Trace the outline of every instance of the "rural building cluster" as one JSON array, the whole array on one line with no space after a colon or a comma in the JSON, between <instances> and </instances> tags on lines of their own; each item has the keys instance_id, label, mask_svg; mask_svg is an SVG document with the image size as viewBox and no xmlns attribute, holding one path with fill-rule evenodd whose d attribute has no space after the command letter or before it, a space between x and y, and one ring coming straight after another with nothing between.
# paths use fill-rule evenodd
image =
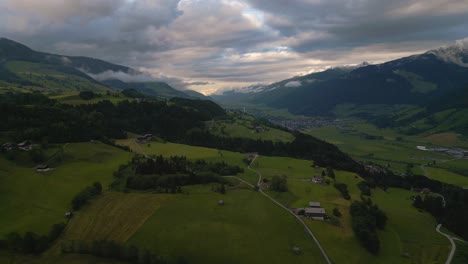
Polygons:
<instances>
[{"instance_id":1,"label":"rural building cluster","mask_svg":"<svg viewBox=\"0 0 468 264\"><path fill-rule=\"evenodd\" d=\"M307 218L315 220L322 220L322 221L326 219L326 212L324 208L322 208L320 202L309 202L309 206L304 208L298 208L294 210L297 215L303 215Z\"/></svg>"}]
</instances>

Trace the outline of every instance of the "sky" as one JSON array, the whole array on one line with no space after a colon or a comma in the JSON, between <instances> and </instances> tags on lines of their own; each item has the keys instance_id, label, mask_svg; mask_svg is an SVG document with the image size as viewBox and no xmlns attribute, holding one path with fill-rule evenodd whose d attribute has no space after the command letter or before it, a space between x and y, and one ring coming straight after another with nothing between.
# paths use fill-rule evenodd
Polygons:
<instances>
[{"instance_id":1,"label":"sky","mask_svg":"<svg viewBox=\"0 0 468 264\"><path fill-rule=\"evenodd\" d=\"M423 52L468 37L468 0L394 0L388 1L368 0L81 0L0 0L0 37L6 37L22 43L36 50L67 55L89 56L132 67L155 79L165 81L179 89L191 89L208 94L261 83L266 84L292 77L343 65L355 65L363 62L378 63Z\"/></svg>"}]
</instances>

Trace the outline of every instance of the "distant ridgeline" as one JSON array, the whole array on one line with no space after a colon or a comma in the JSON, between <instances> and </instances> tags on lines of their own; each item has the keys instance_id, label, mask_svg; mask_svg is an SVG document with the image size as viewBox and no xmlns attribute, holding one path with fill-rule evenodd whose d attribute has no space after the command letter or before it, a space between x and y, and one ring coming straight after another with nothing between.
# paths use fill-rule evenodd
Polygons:
<instances>
[{"instance_id":1,"label":"distant ridgeline","mask_svg":"<svg viewBox=\"0 0 468 264\"><path fill-rule=\"evenodd\" d=\"M305 134L294 132L295 140L289 143L269 141L265 140L213 135L205 129L205 121L227 118L225 110L212 101L175 98L168 100L150 100L142 102L124 101L114 104L106 100L91 104L73 106L59 103L39 93L23 94L6 93L0 96L0 131L14 141L31 140L39 142L61 143L86 141L98 139L105 141L126 138L126 131L142 134L151 133L165 140L192 145L203 146L240 152L256 152L265 155L287 156L313 160L317 166L330 166L340 169L355 171L358 164L335 146Z\"/></svg>"}]
</instances>

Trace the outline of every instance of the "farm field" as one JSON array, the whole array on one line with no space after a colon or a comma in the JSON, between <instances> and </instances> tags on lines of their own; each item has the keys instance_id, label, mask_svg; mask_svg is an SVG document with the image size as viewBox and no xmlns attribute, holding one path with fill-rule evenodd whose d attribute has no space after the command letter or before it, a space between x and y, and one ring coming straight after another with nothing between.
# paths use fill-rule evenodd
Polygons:
<instances>
[{"instance_id":1,"label":"farm field","mask_svg":"<svg viewBox=\"0 0 468 264\"><path fill-rule=\"evenodd\" d=\"M432 179L434 179L439 181L444 182L463 187L468 187L468 177L448 171L443 169L430 167L425 167L426 173L427 171L426 176Z\"/></svg>"},{"instance_id":2,"label":"farm field","mask_svg":"<svg viewBox=\"0 0 468 264\"><path fill-rule=\"evenodd\" d=\"M120 242L126 242L163 203L173 198L173 196L165 194L152 194L132 193L110 192L104 192L101 196L92 201L88 206L77 212L67 226L62 237L63 240L108 240Z\"/></svg>"},{"instance_id":3,"label":"farm field","mask_svg":"<svg viewBox=\"0 0 468 264\"><path fill-rule=\"evenodd\" d=\"M117 170L120 164L125 163L131 158L133 154L105 144L97 143L78 143L68 144L65 149L63 162L47 173L37 173L30 167L22 166L0 157L0 179L2 183L0 187L0 232L1 237L10 232L16 231L20 232L31 231L41 234L48 232L51 225L64 221L64 213L70 209L73 196L82 189L96 181L100 181L104 188L113 181L113 172Z\"/></svg>"},{"instance_id":4,"label":"farm field","mask_svg":"<svg viewBox=\"0 0 468 264\"><path fill-rule=\"evenodd\" d=\"M211 191L209 186L194 186L189 189L189 195L177 194L177 199L172 199L162 205L155 213L129 241L129 243L144 247L153 248L158 252L172 256L184 256L192 263L324 263L322 256L312 240L304 231L300 224L287 212L260 194L251 190L237 190L229 191L224 195ZM302 254L296 255L291 251L294 246L300 246ZM224 199L225 205L220 207L217 203L219 199Z\"/></svg>"}]
</instances>

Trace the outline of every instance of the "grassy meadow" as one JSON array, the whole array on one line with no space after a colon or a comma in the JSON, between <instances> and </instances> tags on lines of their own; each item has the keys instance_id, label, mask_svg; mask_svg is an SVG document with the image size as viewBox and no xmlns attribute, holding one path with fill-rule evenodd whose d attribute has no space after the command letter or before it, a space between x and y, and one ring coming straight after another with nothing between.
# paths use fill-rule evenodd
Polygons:
<instances>
[{"instance_id":1,"label":"grassy meadow","mask_svg":"<svg viewBox=\"0 0 468 264\"><path fill-rule=\"evenodd\" d=\"M128 242L143 247L153 248L162 254L186 257L190 263L324 263L322 256L310 237L304 231L300 224L287 212L257 192L250 190L235 190L229 191L224 195L211 191L209 186L195 186L187 188L190 194L177 194L177 199L172 199L162 205L146 222ZM299 246L303 254L295 255L292 251L293 246ZM217 204L219 199L226 201L224 207Z\"/></svg>"},{"instance_id":2,"label":"grassy meadow","mask_svg":"<svg viewBox=\"0 0 468 264\"><path fill-rule=\"evenodd\" d=\"M282 171L281 175L288 177L288 191L283 193L269 191L271 196L291 208L307 207L309 201L319 201L329 215L332 215L332 209L337 208L342 214L338 225L326 222L309 220L305 221L317 237L331 259L336 263L444 263L449 250L449 242L435 231L436 220L428 214L419 211L413 207L410 198L413 193L400 189L390 189L385 192L379 189L373 189L371 199L384 210L389 219L385 230L379 232L381 243L381 251L377 257L369 253L359 244L352 231L349 212L349 208L352 200L360 200L360 192L356 184L363 180L351 172L335 171L336 177L336 182L347 184L351 197L351 201L345 200L338 191L331 185L321 185L301 180L305 175L309 175L322 169L311 168L309 161L298 161L292 162L285 160L279 162L278 158L260 157L252 167L261 172L267 178L278 175L278 171ZM285 164L290 164L291 169L285 168ZM333 183L333 179L327 178Z\"/></svg>"},{"instance_id":3,"label":"grassy meadow","mask_svg":"<svg viewBox=\"0 0 468 264\"><path fill-rule=\"evenodd\" d=\"M458 142L460 146L464 146L459 136L453 133L435 134L431 136L414 136L408 137L402 136L388 129L379 129L367 123L359 121L353 121L350 130L342 130L332 127L323 127L306 132L312 135L336 145L343 151L359 161L371 162L388 168L398 173L405 173L410 163L412 166L411 170L414 174L425 175L430 178L463 187L467 186L468 180L468 160L455 160L452 156L415 149L417 145L433 146L438 143L443 146L447 146ZM381 139L367 139L362 134L366 134L383 137ZM434 160L436 164L423 170L421 166L431 164ZM400 136L403 140L397 140Z\"/></svg>"},{"instance_id":4,"label":"grassy meadow","mask_svg":"<svg viewBox=\"0 0 468 264\"><path fill-rule=\"evenodd\" d=\"M117 170L120 164L128 162L133 154L101 143L74 143L66 145L63 162L57 166L51 171L43 173L36 173L31 166L19 165L2 157L0 159L0 201L0 236L3 237L7 233L15 231L20 232L31 231L42 234L47 232L52 224L65 221L64 213L70 210L72 197L82 189L96 181L100 181L104 188L113 181L113 172Z\"/></svg>"}]
</instances>

